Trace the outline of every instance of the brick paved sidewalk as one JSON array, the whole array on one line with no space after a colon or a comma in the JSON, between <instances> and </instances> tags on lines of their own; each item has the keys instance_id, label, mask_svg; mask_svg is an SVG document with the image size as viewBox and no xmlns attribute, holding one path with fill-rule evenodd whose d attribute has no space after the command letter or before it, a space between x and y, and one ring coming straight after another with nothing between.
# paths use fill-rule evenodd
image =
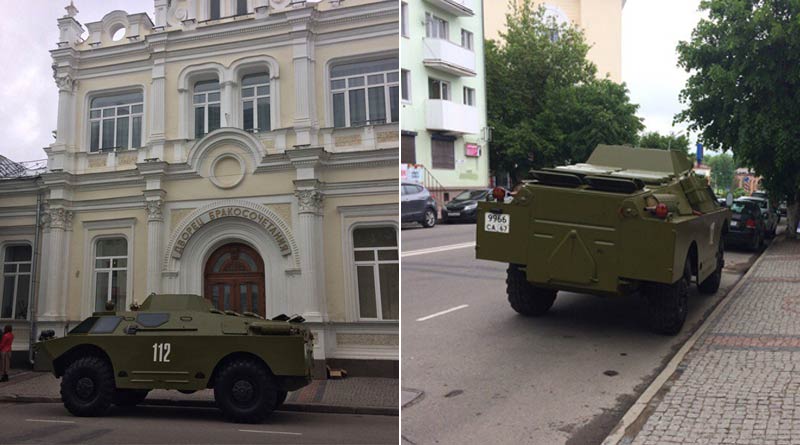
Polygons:
<instances>
[{"instance_id":1,"label":"brick paved sidewalk","mask_svg":"<svg viewBox=\"0 0 800 445\"><path fill-rule=\"evenodd\" d=\"M724 307L683 360L676 371L645 412L652 412L634 437L626 436L618 443L638 445L663 444L760 444L783 445L800 444L800 242L776 240Z\"/></svg>"},{"instance_id":2,"label":"brick paved sidewalk","mask_svg":"<svg viewBox=\"0 0 800 445\"><path fill-rule=\"evenodd\" d=\"M281 410L360 414L399 415L399 380L389 378L349 377L341 380L314 380L310 385L289 394ZM12 370L9 383L0 383L0 402L46 402L61 403L60 394L60 379L56 379L52 374L21 370ZM148 394L145 404L176 405L210 407L215 406L212 390L199 391L192 394L183 394L176 391L154 390Z\"/></svg>"}]
</instances>

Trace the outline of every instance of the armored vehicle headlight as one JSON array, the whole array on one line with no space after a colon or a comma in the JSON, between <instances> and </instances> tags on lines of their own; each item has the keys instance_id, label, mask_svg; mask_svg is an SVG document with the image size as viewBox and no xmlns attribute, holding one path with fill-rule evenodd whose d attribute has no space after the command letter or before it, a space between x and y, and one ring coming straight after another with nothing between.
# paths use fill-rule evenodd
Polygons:
<instances>
[{"instance_id":1,"label":"armored vehicle headlight","mask_svg":"<svg viewBox=\"0 0 800 445\"><path fill-rule=\"evenodd\" d=\"M663 203L659 203L656 207L655 211L655 215L659 218L664 219L668 216L669 211L667 205Z\"/></svg>"}]
</instances>

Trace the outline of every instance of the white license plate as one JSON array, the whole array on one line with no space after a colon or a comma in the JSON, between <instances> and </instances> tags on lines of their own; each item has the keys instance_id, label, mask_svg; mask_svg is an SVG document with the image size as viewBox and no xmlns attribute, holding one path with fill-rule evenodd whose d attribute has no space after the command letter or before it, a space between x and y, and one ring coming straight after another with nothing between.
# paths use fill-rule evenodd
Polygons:
<instances>
[{"instance_id":1,"label":"white license plate","mask_svg":"<svg viewBox=\"0 0 800 445\"><path fill-rule=\"evenodd\" d=\"M731 227L737 227L738 225L738 221L731 221L730 224Z\"/></svg>"},{"instance_id":2,"label":"white license plate","mask_svg":"<svg viewBox=\"0 0 800 445\"><path fill-rule=\"evenodd\" d=\"M448 216L455 217L460 216L460 212L450 212L449 211Z\"/></svg>"},{"instance_id":3,"label":"white license plate","mask_svg":"<svg viewBox=\"0 0 800 445\"><path fill-rule=\"evenodd\" d=\"M509 233L510 227L510 214L505 214L485 213L485 220L484 229L486 232Z\"/></svg>"}]
</instances>

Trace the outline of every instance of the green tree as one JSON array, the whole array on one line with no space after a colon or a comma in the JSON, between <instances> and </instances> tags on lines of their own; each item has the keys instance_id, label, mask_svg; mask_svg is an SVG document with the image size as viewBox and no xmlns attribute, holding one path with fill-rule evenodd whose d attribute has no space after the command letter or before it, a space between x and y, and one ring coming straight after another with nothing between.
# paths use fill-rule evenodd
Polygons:
<instances>
[{"instance_id":1,"label":"green tree","mask_svg":"<svg viewBox=\"0 0 800 445\"><path fill-rule=\"evenodd\" d=\"M533 7L531 0L524 0L514 3L512 10L507 16L507 30L498 41L486 41L486 52L488 112L489 125L494 129L490 153L492 169L509 172L514 182L526 176L529 170L569 162L584 162L596 144L632 144L642 127L640 119L635 116L638 106L630 103L627 88L610 80L596 78L596 67L585 58L589 47L581 31L572 26L556 24L554 20L545 20L543 7Z\"/></svg>"},{"instance_id":2,"label":"green tree","mask_svg":"<svg viewBox=\"0 0 800 445\"><path fill-rule=\"evenodd\" d=\"M726 190L731 189L735 174L735 163L733 157L727 153L723 153L715 156L708 156L705 161L705 164L711 168L711 177L712 187L716 190Z\"/></svg>"},{"instance_id":3,"label":"green tree","mask_svg":"<svg viewBox=\"0 0 800 445\"><path fill-rule=\"evenodd\" d=\"M691 40L678 45L679 65L691 74L680 96L686 107L675 120L688 122L692 130L700 131L708 149L732 150L737 161L751 168L762 177L767 190L773 195L785 197L789 204L788 220L790 229L786 233L794 238L798 219L800 196L800 124L800 108L797 104L800 99L800 2L793 0L701 0L700 9L708 14L694 29Z\"/></svg>"},{"instance_id":4,"label":"green tree","mask_svg":"<svg viewBox=\"0 0 800 445\"><path fill-rule=\"evenodd\" d=\"M680 151L688 155L691 142L686 135L682 135L676 136L675 134L671 133L667 135L662 135L654 131L643 133L638 139L636 145L643 148L653 148L666 150L668 149Z\"/></svg>"}]
</instances>

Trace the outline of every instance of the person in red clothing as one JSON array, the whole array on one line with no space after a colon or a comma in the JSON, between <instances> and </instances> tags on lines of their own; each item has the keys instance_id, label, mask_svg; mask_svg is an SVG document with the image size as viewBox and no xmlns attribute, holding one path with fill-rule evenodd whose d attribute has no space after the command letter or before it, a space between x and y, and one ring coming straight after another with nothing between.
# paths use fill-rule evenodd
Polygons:
<instances>
[{"instance_id":1,"label":"person in red clothing","mask_svg":"<svg viewBox=\"0 0 800 445\"><path fill-rule=\"evenodd\" d=\"M4 328L2 338L0 338L0 372L2 373L2 377L0 377L0 382L5 382L9 380L8 373L10 366L11 353L14 336L12 332L12 326L7 324Z\"/></svg>"}]
</instances>

